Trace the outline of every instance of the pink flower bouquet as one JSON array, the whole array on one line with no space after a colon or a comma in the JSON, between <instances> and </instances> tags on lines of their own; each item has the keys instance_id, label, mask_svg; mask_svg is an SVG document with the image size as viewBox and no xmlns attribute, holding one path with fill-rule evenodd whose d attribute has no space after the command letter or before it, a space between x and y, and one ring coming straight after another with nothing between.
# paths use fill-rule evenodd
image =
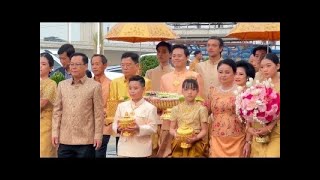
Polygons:
<instances>
[{"instance_id":1,"label":"pink flower bouquet","mask_svg":"<svg viewBox=\"0 0 320 180\"><path fill-rule=\"evenodd\" d=\"M280 111L280 95L272 88L273 84L271 83L271 79L264 81L261 84L258 80L255 85L251 85L253 80L251 77L247 83L247 90L243 91L242 87L238 87L238 90L234 93L237 95L236 100L236 112L240 120L244 119L246 123L255 121L265 125L271 122L276 119L279 115Z\"/></svg>"}]
</instances>

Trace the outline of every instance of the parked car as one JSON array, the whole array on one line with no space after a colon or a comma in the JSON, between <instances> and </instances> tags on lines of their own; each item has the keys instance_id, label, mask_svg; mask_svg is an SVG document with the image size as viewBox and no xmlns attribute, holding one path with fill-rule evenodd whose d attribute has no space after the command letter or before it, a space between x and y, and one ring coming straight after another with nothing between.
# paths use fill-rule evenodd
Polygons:
<instances>
[{"instance_id":1,"label":"parked car","mask_svg":"<svg viewBox=\"0 0 320 180\"><path fill-rule=\"evenodd\" d=\"M120 66L118 67L120 67L120 71L119 72L119 68L116 68L113 66L109 66L105 71L105 75L110 79L112 80L119 77L123 76L123 74ZM60 59L53 54L49 51L45 50L40 50L40 53L47 52L52 56L54 60L54 64L53 71L63 66L62 65L60 62ZM88 68L91 71L91 64L89 59ZM91 72L92 73L92 77L94 77L94 74Z\"/></svg>"}]
</instances>

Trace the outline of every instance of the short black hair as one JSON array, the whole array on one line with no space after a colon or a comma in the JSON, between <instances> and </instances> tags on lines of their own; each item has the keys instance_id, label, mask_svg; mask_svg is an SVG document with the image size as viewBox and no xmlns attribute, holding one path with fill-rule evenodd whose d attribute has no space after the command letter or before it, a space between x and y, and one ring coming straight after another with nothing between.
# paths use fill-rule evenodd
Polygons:
<instances>
[{"instance_id":1,"label":"short black hair","mask_svg":"<svg viewBox=\"0 0 320 180\"><path fill-rule=\"evenodd\" d=\"M71 60L72 55L75 53L75 49L73 45L69 44L64 44L58 49L58 53L59 55L64 53L65 51L67 55Z\"/></svg>"},{"instance_id":2,"label":"short black hair","mask_svg":"<svg viewBox=\"0 0 320 180\"><path fill-rule=\"evenodd\" d=\"M271 48L266 46L267 45L260 45L256 47L252 50L252 54L255 55L257 50L263 50L269 53L273 53L272 52Z\"/></svg>"},{"instance_id":3,"label":"short black hair","mask_svg":"<svg viewBox=\"0 0 320 180\"><path fill-rule=\"evenodd\" d=\"M88 64L88 59L87 55L83 54L85 53L79 53L78 52L74 53L71 57L71 58L75 56L81 56L82 58L82 60L84 64Z\"/></svg>"},{"instance_id":4,"label":"short black hair","mask_svg":"<svg viewBox=\"0 0 320 180\"><path fill-rule=\"evenodd\" d=\"M232 69L235 75L236 71L236 64L234 60L230 59L224 59L226 60L222 60L218 63L217 68L217 69L223 64L229 65Z\"/></svg>"},{"instance_id":5,"label":"short black hair","mask_svg":"<svg viewBox=\"0 0 320 180\"><path fill-rule=\"evenodd\" d=\"M41 57L45 57L48 61L49 67L53 67L54 65L54 60L52 56L48 53L44 52L45 53L41 53L40 56Z\"/></svg>"},{"instance_id":6,"label":"short black hair","mask_svg":"<svg viewBox=\"0 0 320 180\"><path fill-rule=\"evenodd\" d=\"M184 80L182 85L182 89L193 89L199 91L199 86L197 80L194 78L188 78Z\"/></svg>"},{"instance_id":7,"label":"short black hair","mask_svg":"<svg viewBox=\"0 0 320 180\"><path fill-rule=\"evenodd\" d=\"M160 42L156 45L156 49L157 51L159 47L162 46L167 47L167 48L170 54L172 51L172 45L170 43L163 41L162 41Z\"/></svg>"},{"instance_id":8,"label":"short black hair","mask_svg":"<svg viewBox=\"0 0 320 180\"><path fill-rule=\"evenodd\" d=\"M122 54L121 59L122 61L122 59L130 57L134 62L135 64L139 63L139 55L137 53L131 52L126 52Z\"/></svg>"},{"instance_id":9,"label":"short black hair","mask_svg":"<svg viewBox=\"0 0 320 180\"><path fill-rule=\"evenodd\" d=\"M196 50L194 53L195 56L200 53L202 53L202 51L200 50Z\"/></svg>"},{"instance_id":10,"label":"short black hair","mask_svg":"<svg viewBox=\"0 0 320 180\"><path fill-rule=\"evenodd\" d=\"M93 57L97 57L97 56L101 58L102 63L105 64L109 61L107 59L104 55L100 54L94 54L91 58L91 62L92 62Z\"/></svg>"},{"instance_id":11,"label":"short black hair","mask_svg":"<svg viewBox=\"0 0 320 180\"><path fill-rule=\"evenodd\" d=\"M140 86L145 87L145 80L142 76L136 75L133 76L129 78L129 82L133 81L137 81L142 85Z\"/></svg>"},{"instance_id":12,"label":"short black hair","mask_svg":"<svg viewBox=\"0 0 320 180\"><path fill-rule=\"evenodd\" d=\"M172 51L177 48L183 49L184 51L185 56L187 57L191 54L190 53L187 47L188 46L186 46L182 44L176 44L172 46Z\"/></svg>"},{"instance_id":13,"label":"short black hair","mask_svg":"<svg viewBox=\"0 0 320 180\"><path fill-rule=\"evenodd\" d=\"M268 59L272 61L273 63L277 65L278 64L280 63L279 58L275 53L270 53L266 54L266 55L264 59Z\"/></svg>"},{"instance_id":14,"label":"short black hair","mask_svg":"<svg viewBox=\"0 0 320 180\"><path fill-rule=\"evenodd\" d=\"M244 68L245 72L247 77L250 77L254 79L255 77L255 69L252 64L244 60L241 60L236 62L236 67L240 67Z\"/></svg>"}]
</instances>

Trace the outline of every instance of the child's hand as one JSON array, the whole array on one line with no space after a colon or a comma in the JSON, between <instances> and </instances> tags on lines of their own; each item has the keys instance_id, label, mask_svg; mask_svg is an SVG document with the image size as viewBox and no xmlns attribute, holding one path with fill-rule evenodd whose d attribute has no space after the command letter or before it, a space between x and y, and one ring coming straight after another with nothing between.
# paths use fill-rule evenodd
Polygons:
<instances>
[{"instance_id":1,"label":"child's hand","mask_svg":"<svg viewBox=\"0 0 320 180\"><path fill-rule=\"evenodd\" d=\"M198 142L198 139L196 135L193 136L188 138L187 137L186 141L188 144L192 144L196 142L197 140Z\"/></svg>"},{"instance_id":2,"label":"child's hand","mask_svg":"<svg viewBox=\"0 0 320 180\"><path fill-rule=\"evenodd\" d=\"M139 132L139 127L135 122L133 125L126 128L124 129L129 132L134 132L132 133L136 132Z\"/></svg>"},{"instance_id":3,"label":"child's hand","mask_svg":"<svg viewBox=\"0 0 320 180\"><path fill-rule=\"evenodd\" d=\"M117 133L120 133L125 129L120 126L118 126L117 129Z\"/></svg>"}]
</instances>

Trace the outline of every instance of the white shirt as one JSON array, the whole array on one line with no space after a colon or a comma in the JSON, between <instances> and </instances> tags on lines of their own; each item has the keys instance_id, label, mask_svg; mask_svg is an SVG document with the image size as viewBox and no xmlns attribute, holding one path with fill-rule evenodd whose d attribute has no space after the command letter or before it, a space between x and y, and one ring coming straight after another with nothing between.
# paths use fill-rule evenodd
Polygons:
<instances>
[{"instance_id":1,"label":"white shirt","mask_svg":"<svg viewBox=\"0 0 320 180\"><path fill-rule=\"evenodd\" d=\"M139 133L129 137L125 137L121 135L118 144L118 156L135 157L146 157L152 155L152 140L151 135L156 133L157 127L157 110L155 106L146 101L142 98L139 102L135 103L131 100L124 102L119 104L117 108L112 126L113 130L117 133L118 121L120 118L124 117L126 112L129 114L133 111L134 113L134 118L136 122L139 127Z\"/></svg>"}]
</instances>

